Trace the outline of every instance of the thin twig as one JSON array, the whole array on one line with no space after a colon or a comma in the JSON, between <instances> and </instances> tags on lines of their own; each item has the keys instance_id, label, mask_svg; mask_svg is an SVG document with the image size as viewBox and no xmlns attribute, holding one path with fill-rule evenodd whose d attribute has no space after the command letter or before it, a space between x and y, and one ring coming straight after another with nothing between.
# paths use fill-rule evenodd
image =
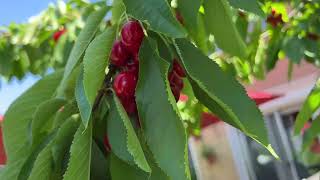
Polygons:
<instances>
[{"instance_id":1,"label":"thin twig","mask_svg":"<svg viewBox=\"0 0 320 180\"><path fill-rule=\"evenodd\" d=\"M111 79L114 74L116 70L116 68L114 66L110 65L109 67L109 71L107 75L105 76L102 87L100 89L94 103L92 110L94 112L98 107L102 99L105 94L106 90L110 85L111 83Z\"/></svg>"}]
</instances>

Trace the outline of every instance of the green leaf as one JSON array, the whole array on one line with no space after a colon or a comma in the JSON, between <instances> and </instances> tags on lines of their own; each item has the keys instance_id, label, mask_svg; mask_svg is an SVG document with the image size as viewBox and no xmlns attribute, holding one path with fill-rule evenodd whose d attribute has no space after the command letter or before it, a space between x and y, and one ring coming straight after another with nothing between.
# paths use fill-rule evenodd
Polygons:
<instances>
[{"instance_id":1,"label":"green leaf","mask_svg":"<svg viewBox=\"0 0 320 180\"><path fill-rule=\"evenodd\" d=\"M111 20L112 24L116 24L120 23L122 15L123 16L125 12L125 7L122 1L123 0L113 0L111 11L112 11L112 15Z\"/></svg>"},{"instance_id":2,"label":"green leaf","mask_svg":"<svg viewBox=\"0 0 320 180\"><path fill-rule=\"evenodd\" d=\"M78 121L72 120L70 119L63 124L50 144L45 147L38 156L35 162L32 170L30 175L28 179L31 180L41 180L55 178L62 178L62 174L59 174L59 171L61 171L61 165L62 159L65 154L69 149L72 142L72 140L73 136L76 131L79 124ZM57 173L58 175L54 174ZM56 159L56 161L53 160Z\"/></svg>"},{"instance_id":3,"label":"green leaf","mask_svg":"<svg viewBox=\"0 0 320 180\"><path fill-rule=\"evenodd\" d=\"M94 39L90 44L87 49L84 58L84 69L83 82L84 90L90 105L92 107L98 92L103 82L105 74L105 70L109 62L109 57L110 53L116 33L116 26L112 26L106 30L101 34Z\"/></svg>"},{"instance_id":4,"label":"green leaf","mask_svg":"<svg viewBox=\"0 0 320 180\"><path fill-rule=\"evenodd\" d=\"M63 179L66 180L89 180L90 178L90 165L91 159L92 137L92 126L91 121L86 129L83 125L79 127L74 137L73 143L71 146L70 154L71 153L68 165L68 167Z\"/></svg>"},{"instance_id":5,"label":"green leaf","mask_svg":"<svg viewBox=\"0 0 320 180\"><path fill-rule=\"evenodd\" d=\"M214 35L215 41L220 48L226 52L236 56L242 57L246 57L247 53L246 50L246 46L239 33L233 21L232 20L232 16L230 7L227 0L204 0L205 18L206 25L209 31Z\"/></svg>"},{"instance_id":6,"label":"green leaf","mask_svg":"<svg viewBox=\"0 0 320 180\"><path fill-rule=\"evenodd\" d=\"M109 99L110 105L110 112L108 117L107 126L107 131L110 143L112 150L120 159L133 165L135 164L141 169L146 172L152 172L146 160L139 141L131 123L129 118L120 102L113 92L113 97Z\"/></svg>"},{"instance_id":7,"label":"green leaf","mask_svg":"<svg viewBox=\"0 0 320 180\"><path fill-rule=\"evenodd\" d=\"M301 109L300 110L295 122L294 132L296 135L299 134L304 125L317 110L320 106L320 80L318 80L315 86L308 96Z\"/></svg>"},{"instance_id":8,"label":"green leaf","mask_svg":"<svg viewBox=\"0 0 320 180\"><path fill-rule=\"evenodd\" d=\"M111 153L110 169L112 180L123 180L127 179L134 180L148 180L148 174L143 171L137 167L131 166L122 160L117 157L116 155L112 154Z\"/></svg>"},{"instance_id":9,"label":"green leaf","mask_svg":"<svg viewBox=\"0 0 320 180\"><path fill-rule=\"evenodd\" d=\"M233 6L235 8L243 9L243 10L254 13L255 14L262 17L265 17L265 14L259 5L259 4L258 0L228 0L231 6Z\"/></svg>"},{"instance_id":10,"label":"green leaf","mask_svg":"<svg viewBox=\"0 0 320 180\"><path fill-rule=\"evenodd\" d=\"M10 162L13 157L20 151L20 148L24 146L28 140L28 126L32 119L33 115L37 108L39 104L49 99L53 96L58 85L62 77L62 70L55 73L45 77L39 81L24 93L12 103L5 115L6 119L3 123L3 136L4 140L5 150L7 154L8 161Z\"/></svg>"},{"instance_id":11,"label":"green leaf","mask_svg":"<svg viewBox=\"0 0 320 180\"><path fill-rule=\"evenodd\" d=\"M319 116L314 120L313 120L310 128L306 130L303 136L303 141L302 150L306 151L307 150L308 150L314 141L316 137L317 138L320 132L320 116Z\"/></svg>"},{"instance_id":12,"label":"green leaf","mask_svg":"<svg viewBox=\"0 0 320 180\"><path fill-rule=\"evenodd\" d=\"M136 98L140 121L142 122L142 127L148 144L154 156L156 162L163 171L171 178L177 180L186 180L190 179L188 164L187 139L185 130L182 121L179 116L175 101L172 94L168 80L167 80L169 64L158 56L156 47L149 42L148 42L149 39L144 41L140 49L139 60L140 58L139 78L136 90Z\"/></svg>"},{"instance_id":13,"label":"green leaf","mask_svg":"<svg viewBox=\"0 0 320 180\"><path fill-rule=\"evenodd\" d=\"M183 0L177 0L178 5L178 9L181 14L182 15L184 24L186 24L187 27L191 29L194 28L198 26L198 14L201 2L200 0L189 0L187 1Z\"/></svg>"},{"instance_id":14,"label":"green leaf","mask_svg":"<svg viewBox=\"0 0 320 180\"><path fill-rule=\"evenodd\" d=\"M110 179L108 171L109 167L109 163L106 158L102 151L100 150L98 145L93 141L92 145L91 166L90 171L91 169L90 178L90 179L95 180L106 180Z\"/></svg>"},{"instance_id":15,"label":"green leaf","mask_svg":"<svg viewBox=\"0 0 320 180\"><path fill-rule=\"evenodd\" d=\"M87 127L91 116L92 107L89 102L85 93L83 82L83 78L84 72L83 74L83 69L81 66L80 74L79 76L76 84L75 95L78 107L79 108L82 121L85 127Z\"/></svg>"},{"instance_id":16,"label":"green leaf","mask_svg":"<svg viewBox=\"0 0 320 180\"><path fill-rule=\"evenodd\" d=\"M159 32L171 37L176 38L181 38L186 36L186 33L184 29L178 22L174 17L171 11L168 3L167 0L156 0L158 1L151 0L134 0L136 1L128 0L123 0L124 4L125 4L127 13L131 15L135 18L142 21L146 21L150 26L151 29L155 31Z\"/></svg>"},{"instance_id":17,"label":"green leaf","mask_svg":"<svg viewBox=\"0 0 320 180\"><path fill-rule=\"evenodd\" d=\"M223 120L228 123L244 132L244 133L263 145L272 153L276 156L268 140L267 132L265 127L263 118L261 113L253 101L247 96L246 92L239 82L231 76L227 74L225 74L215 62L204 55L195 47L187 41L182 39L176 39L176 45L177 49L180 54L181 61L188 75L188 78L192 85L195 94L198 100L206 106Z\"/></svg>"},{"instance_id":18,"label":"green leaf","mask_svg":"<svg viewBox=\"0 0 320 180\"><path fill-rule=\"evenodd\" d=\"M269 37L270 39L268 43L268 48L267 46L266 51L265 53L267 57L266 58L266 64L267 70L272 70L275 66L278 59L278 54L280 50L282 43L283 35L284 35L279 28L277 29L275 29L270 32L271 33L270 36L272 37Z\"/></svg>"},{"instance_id":19,"label":"green leaf","mask_svg":"<svg viewBox=\"0 0 320 180\"><path fill-rule=\"evenodd\" d=\"M303 59L304 55L304 53L305 49L303 40L298 38L299 37L292 37L290 38L289 38L284 41L284 45L283 49L286 55L289 59L290 60L294 63L298 64Z\"/></svg>"},{"instance_id":20,"label":"green leaf","mask_svg":"<svg viewBox=\"0 0 320 180\"><path fill-rule=\"evenodd\" d=\"M33 143L37 143L40 138L41 133L42 133L51 129L52 123L52 117L66 102L66 100L62 99L50 99L40 104L34 114L33 119L31 124L32 142Z\"/></svg>"},{"instance_id":21,"label":"green leaf","mask_svg":"<svg viewBox=\"0 0 320 180\"><path fill-rule=\"evenodd\" d=\"M96 11L93 12L88 18L85 26L80 33L76 42L71 52L66 65L64 75L61 83L60 84L59 90L60 96L64 96L61 94L64 90L65 84L66 84L69 77L75 67L76 66L83 55L90 42L94 37L100 26L100 24L103 20L108 9L106 6L105 6L100 9Z\"/></svg>"},{"instance_id":22,"label":"green leaf","mask_svg":"<svg viewBox=\"0 0 320 180\"><path fill-rule=\"evenodd\" d=\"M62 124L71 116L74 114L78 113L78 109L75 101L73 101L71 102L66 104L61 111L57 112L56 116L55 116L53 124L53 128L57 128L58 127Z\"/></svg>"}]
</instances>

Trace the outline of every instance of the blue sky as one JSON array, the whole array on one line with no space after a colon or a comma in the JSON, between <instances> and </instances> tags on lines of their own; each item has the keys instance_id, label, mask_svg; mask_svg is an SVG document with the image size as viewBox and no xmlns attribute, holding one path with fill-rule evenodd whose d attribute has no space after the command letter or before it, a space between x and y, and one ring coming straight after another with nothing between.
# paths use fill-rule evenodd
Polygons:
<instances>
[{"instance_id":1,"label":"blue sky","mask_svg":"<svg viewBox=\"0 0 320 180\"><path fill-rule=\"evenodd\" d=\"M5 0L1 2L0 9L0 26L7 25L11 22L15 22L19 23L26 22L28 18L39 13L48 6L50 2L56 2L53 0ZM10 84L6 84L1 81L0 94L0 114L4 114L4 113L8 107L13 101L16 98L34 83L39 77L28 75L23 81L13 80Z\"/></svg>"}]
</instances>

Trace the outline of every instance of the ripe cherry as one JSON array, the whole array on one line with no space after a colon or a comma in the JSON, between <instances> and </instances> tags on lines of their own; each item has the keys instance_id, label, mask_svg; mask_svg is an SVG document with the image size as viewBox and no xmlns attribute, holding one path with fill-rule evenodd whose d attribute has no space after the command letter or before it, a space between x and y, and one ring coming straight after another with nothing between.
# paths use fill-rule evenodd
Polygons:
<instances>
[{"instance_id":1,"label":"ripe cherry","mask_svg":"<svg viewBox=\"0 0 320 180\"><path fill-rule=\"evenodd\" d=\"M67 30L64 28L60 30L59 30L53 34L53 38L56 43L60 38Z\"/></svg>"},{"instance_id":2,"label":"ripe cherry","mask_svg":"<svg viewBox=\"0 0 320 180\"><path fill-rule=\"evenodd\" d=\"M104 145L107 152L110 152L111 150L111 146L109 142L109 141L107 134L104 138Z\"/></svg>"},{"instance_id":3,"label":"ripe cherry","mask_svg":"<svg viewBox=\"0 0 320 180\"><path fill-rule=\"evenodd\" d=\"M184 25L184 20L181 14L177 9L175 12L176 19L183 25Z\"/></svg>"},{"instance_id":4,"label":"ripe cherry","mask_svg":"<svg viewBox=\"0 0 320 180\"><path fill-rule=\"evenodd\" d=\"M174 71L181 77L186 77L186 74L184 70L178 62L177 59L174 59L173 64L173 71Z\"/></svg>"},{"instance_id":5,"label":"ripe cherry","mask_svg":"<svg viewBox=\"0 0 320 180\"><path fill-rule=\"evenodd\" d=\"M126 98L120 98L120 100L124 108L128 114L135 114L137 112L137 108L136 103L134 96Z\"/></svg>"},{"instance_id":6,"label":"ripe cherry","mask_svg":"<svg viewBox=\"0 0 320 180\"><path fill-rule=\"evenodd\" d=\"M169 75L169 80L171 87L173 86L177 87L178 90L181 91L183 87L183 81L179 75L178 77L178 74L174 71L172 71Z\"/></svg>"},{"instance_id":7,"label":"ripe cherry","mask_svg":"<svg viewBox=\"0 0 320 180\"><path fill-rule=\"evenodd\" d=\"M137 21L129 21L122 27L121 34L121 40L122 42L128 49L132 54L138 54L139 49L141 45L142 41L144 37L144 33L142 28L139 22Z\"/></svg>"},{"instance_id":8,"label":"ripe cherry","mask_svg":"<svg viewBox=\"0 0 320 180\"><path fill-rule=\"evenodd\" d=\"M114 89L117 96L121 99L130 98L128 97L133 97L135 93L135 90L137 82L137 78L135 74L131 72L121 72L116 76L114 81L113 84L113 89Z\"/></svg>"},{"instance_id":9,"label":"ripe cherry","mask_svg":"<svg viewBox=\"0 0 320 180\"><path fill-rule=\"evenodd\" d=\"M176 86L171 86L171 90L174 96L176 101L179 101L180 95L180 91L178 87Z\"/></svg>"},{"instance_id":10,"label":"ripe cherry","mask_svg":"<svg viewBox=\"0 0 320 180\"><path fill-rule=\"evenodd\" d=\"M128 62L129 58L129 53L126 48L122 43L121 41L115 41L112 48L110 57L111 63L117 66L123 66Z\"/></svg>"},{"instance_id":11,"label":"ripe cherry","mask_svg":"<svg viewBox=\"0 0 320 180\"><path fill-rule=\"evenodd\" d=\"M126 67L128 72L132 72L133 73L137 76L138 76L139 70L139 62L135 62L135 60L133 63L127 64L127 66Z\"/></svg>"}]
</instances>

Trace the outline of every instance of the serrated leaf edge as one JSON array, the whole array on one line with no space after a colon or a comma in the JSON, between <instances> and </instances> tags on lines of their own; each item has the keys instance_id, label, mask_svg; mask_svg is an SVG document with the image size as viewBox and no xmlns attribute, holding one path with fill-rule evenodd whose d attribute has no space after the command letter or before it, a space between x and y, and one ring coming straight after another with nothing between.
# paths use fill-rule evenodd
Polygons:
<instances>
[{"instance_id":1,"label":"serrated leaf edge","mask_svg":"<svg viewBox=\"0 0 320 180\"><path fill-rule=\"evenodd\" d=\"M135 132L133 128L132 129L134 133L135 139L136 137L139 143L138 149L140 146L140 150L135 149L138 147L131 147L129 142L128 133L127 133L129 128L130 128L127 124L124 119L126 118L129 120L130 120L123 107L119 102L119 101L114 93L113 94L113 101L115 102L116 106L116 108L119 114L126 129L126 136L127 143L126 141L127 149L128 151L133 158L134 160L134 162L138 167L146 172L151 173L151 169L144 155L144 153L141 147L141 145ZM137 153L136 152L141 150L143 157L136 156ZM145 167L141 164L146 164L147 166ZM142 160L140 159L141 157L142 159ZM145 162L142 162L143 161Z\"/></svg>"}]
</instances>

